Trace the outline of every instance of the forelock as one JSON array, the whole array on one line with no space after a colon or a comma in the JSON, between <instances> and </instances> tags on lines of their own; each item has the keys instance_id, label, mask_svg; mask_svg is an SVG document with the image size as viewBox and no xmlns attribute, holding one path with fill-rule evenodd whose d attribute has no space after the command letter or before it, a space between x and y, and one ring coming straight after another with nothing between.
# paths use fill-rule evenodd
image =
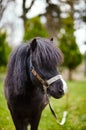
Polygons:
<instances>
[{"instance_id":1,"label":"forelock","mask_svg":"<svg viewBox=\"0 0 86 130\"><path fill-rule=\"evenodd\" d=\"M51 69L55 67L61 63L62 61L62 56L61 51L52 44L52 41L48 40L49 39L37 38L37 46L33 54L33 62L39 67L46 67L47 69Z\"/></svg>"}]
</instances>

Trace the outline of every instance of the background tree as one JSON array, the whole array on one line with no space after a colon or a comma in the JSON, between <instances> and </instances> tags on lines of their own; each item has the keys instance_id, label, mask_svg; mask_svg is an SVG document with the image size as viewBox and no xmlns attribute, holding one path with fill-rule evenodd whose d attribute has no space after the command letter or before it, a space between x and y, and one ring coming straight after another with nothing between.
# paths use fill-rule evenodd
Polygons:
<instances>
[{"instance_id":1,"label":"background tree","mask_svg":"<svg viewBox=\"0 0 86 130\"><path fill-rule=\"evenodd\" d=\"M50 36L53 36L58 37L59 31L62 25L61 20L62 18L70 16L73 17L73 21L75 22L76 20L76 23L81 23L78 25L82 25L84 22L86 25L86 0L64 0L66 1L62 0L56 0L55 2L52 0L44 0L45 4L45 13L43 13L39 12L39 16L42 17L42 16L46 18L46 28ZM22 9L21 13L16 15L17 18L21 18L23 20L24 30L26 29L25 26L27 25L25 25L27 21L28 20L29 20L31 19L27 17L27 15L30 11L34 5L37 1L38 0L31 0L28 5L27 2L29 0L21 0L21 11ZM15 3L15 7L16 9L16 5L18 0L17 1L15 0L1 0L0 3L0 17L1 19L4 13L7 9L10 3ZM82 6L79 5L83 5L83 9ZM15 12L14 10L13 14ZM75 28L78 29L78 28L79 27ZM38 6L40 6L39 4ZM14 23L15 25L15 22Z\"/></svg>"},{"instance_id":2,"label":"background tree","mask_svg":"<svg viewBox=\"0 0 86 130\"><path fill-rule=\"evenodd\" d=\"M60 44L60 46L59 46L62 51L64 55L64 61L63 66L67 67L69 70L69 80L73 79L72 78L72 72L82 61L82 56L79 49L75 39L73 25L71 18L70 17L63 20L64 31L63 29L63 33L64 32L59 40Z\"/></svg>"},{"instance_id":3,"label":"background tree","mask_svg":"<svg viewBox=\"0 0 86 130\"><path fill-rule=\"evenodd\" d=\"M50 0L46 0L46 3L47 5L45 9L46 10L45 13L41 14L38 15L41 17L43 17L41 16L45 17L46 21L45 28L46 26L46 30L47 30L50 37L56 37L57 39L58 35L61 25L61 12L60 7L58 3L56 4L52 3L54 2Z\"/></svg>"},{"instance_id":4,"label":"background tree","mask_svg":"<svg viewBox=\"0 0 86 130\"><path fill-rule=\"evenodd\" d=\"M0 32L0 68L2 66L6 66L7 65L8 59L11 49L11 47L9 47L8 43L6 41L6 34L7 33L3 32L4 33Z\"/></svg>"},{"instance_id":5,"label":"background tree","mask_svg":"<svg viewBox=\"0 0 86 130\"><path fill-rule=\"evenodd\" d=\"M39 37L37 36L43 37L47 37L48 35L48 34L45 29L43 25L40 21L39 17L34 17L36 18L33 18L29 20L28 19L25 25L25 28L26 32L25 30L24 40L28 40L34 37Z\"/></svg>"},{"instance_id":6,"label":"background tree","mask_svg":"<svg viewBox=\"0 0 86 130\"><path fill-rule=\"evenodd\" d=\"M67 38L67 43L69 38L69 41L71 41L73 47L78 48L74 43L77 43L75 42L74 31L75 31L81 28L83 24L86 24L86 0L55 0L57 1L49 0L44 0L45 5L45 9L44 13L39 12L39 17L41 18L44 17L46 22L45 23L45 27L50 37L51 36L58 38L60 31L63 28L65 30L65 34L62 35L62 37L65 37L65 41ZM23 20L24 34L24 40L27 40L35 36L41 36L46 37L47 35L43 25L41 23L39 19L39 18L36 18L30 19L27 14L30 13L31 9L33 9L32 7L36 4L37 0L31 0L28 5L28 0L21 0L21 4L20 2L21 8L21 13L19 14L16 13L16 15L17 19L14 20L12 25L12 23L10 24L9 22L9 29L10 27L12 32L11 35L14 35L13 33L14 33L16 29L14 25L17 20L21 19L22 22ZM14 3L15 7L15 9L18 1L18 0L1 0L0 3L0 18L6 17L5 16L4 14L9 6L10 3ZM69 22L73 23L72 24L72 26L69 25L64 22L63 21L63 20L67 22L66 18L68 18ZM71 53L71 47L68 46L68 49L66 45L66 47ZM5 21L5 26L6 28L6 23L8 27L8 25ZM69 18L70 16L71 18L70 20ZM15 13L15 11L12 12ZM62 25L65 24L65 26ZM61 43L63 40L61 41L60 39ZM39 4L38 7L40 6ZM6 21L8 20L3 20ZM69 35L70 33L70 37ZM11 37L13 36L9 36ZM73 67L73 64L72 65Z\"/></svg>"}]
</instances>

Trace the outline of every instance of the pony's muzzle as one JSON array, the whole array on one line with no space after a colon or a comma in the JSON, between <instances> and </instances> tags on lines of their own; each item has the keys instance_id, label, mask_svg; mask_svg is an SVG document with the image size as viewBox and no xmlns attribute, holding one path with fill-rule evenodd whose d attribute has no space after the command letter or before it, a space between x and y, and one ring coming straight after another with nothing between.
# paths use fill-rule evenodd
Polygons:
<instances>
[{"instance_id":1,"label":"pony's muzzle","mask_svg":"<svg viewBox=\"0 0 86 130\"><path fill-rule=\"evenodd\" d=\"M49 85L56 81L60 79L62 81L64 94L67 93L67 85L62 76L63 75L57 75L51 78L52 79L47 80L47 84Z\"/></svg>"}]
</instances>

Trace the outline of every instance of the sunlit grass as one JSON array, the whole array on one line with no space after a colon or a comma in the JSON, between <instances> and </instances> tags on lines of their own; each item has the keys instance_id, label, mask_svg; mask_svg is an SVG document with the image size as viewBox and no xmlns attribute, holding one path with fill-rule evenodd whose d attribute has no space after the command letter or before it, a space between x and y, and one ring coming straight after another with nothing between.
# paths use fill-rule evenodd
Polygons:
<instances>
[{"instance_id":1,"label":"sunlit grass","mask_svg":"<svg viewBox=\"0 0 86 130\"><path fill-rule=\"evenodd\" d=\"M7 107L6 100L5 101L4 91L3 87L4 85L3 81L0 80L0 130L13 130L14 126L13 128L13 123L11 119L10 113Z\"/></svg>"},{"instance_id":2,"label":"sunlit grass","mask_svg":"<svg viewBox=\"0 0 86 130\"><path fill-rule=\"evenodd\" d=\"M71 81L73 82L68 82L69 94L68 102L66 99L66 96L58 100L52 98L50 99L52 106L56 113L59 120L61 120L63 111L67 108L66 105L68 106L68 114L66 122L63 126L59 126L56 122L52 115L48 106L45 109L42 114L42 115L39 126L39 130L86 130L86 82L82 81L84 82L79 81L81 82L75 81ZM6 101L4 95L3 84L4 84L2 80L0 80L0 130L14 130L14 126L11 118L10 113L7 107Z\"/></svg>"},{"instance_id":3,"label":"sunlit grass","mask_svg":"<svg viewBox=\"0 0 86 130\"><path fill-rule=\"evenodd\" d=\"M69 94L69 96L67 100L65 95L62 99L57 100L53 99L51 100L52 104L53 107L56 113L59 120L61 120L63 111L66 109L68 110L68 116L67 117L66 123L62 126L59 126L56 122L52 115L51 116L51 112L50 112L48 107L45 109L42 115L42 117L39 128L41 129L39 130L86 130L86 82L82 82L72 81L73 82L68 82ZM67 108L66 106L68 106L68 109Z\"/></svg>"}]
</instances>

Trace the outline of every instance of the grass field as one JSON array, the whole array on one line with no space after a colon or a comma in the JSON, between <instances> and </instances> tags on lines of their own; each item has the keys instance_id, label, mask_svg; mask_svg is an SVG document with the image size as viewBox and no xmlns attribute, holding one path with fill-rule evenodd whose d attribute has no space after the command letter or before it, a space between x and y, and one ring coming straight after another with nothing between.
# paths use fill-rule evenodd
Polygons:
<instances>
[{"instance_id":1,"label":"grass field","mask_svg":"<svg viewBox=\"0 0 86 130\"><path fill-rule=\"evenodd\" d=\"M60 120L61 120L63 111L65 110L67 104L68 108L68 114L66 122L63 126L59 126L56 122L52 115L48 106L45 109L42 114L41 120L39 126L39 130L86 130L86 82L84 81L71 81L73 82L68 82L67 81L69 90L69 94L68 103L65 95L62 99L56 100L52 98L51 101L52 106L54 109L59 119ZM3 92L3 84L4 84L2 79L0 79L0 130L14 130L14 126L9 112L6 103L5 98Z\"/></svg>"}]
</instances>

